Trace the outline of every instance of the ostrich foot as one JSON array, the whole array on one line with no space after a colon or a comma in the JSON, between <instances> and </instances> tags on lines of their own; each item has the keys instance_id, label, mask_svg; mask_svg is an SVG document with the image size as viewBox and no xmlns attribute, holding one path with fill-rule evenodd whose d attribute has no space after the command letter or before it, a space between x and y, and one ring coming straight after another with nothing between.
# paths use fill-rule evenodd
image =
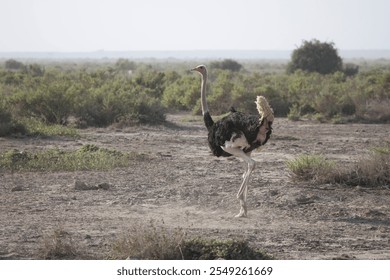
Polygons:
<instances>
[{"instance_id":1,"label":"ostrich foot","mask_svg":"<svg viewBox=\"0 0 390 280\"><path fill-rule=\"evenodd\" d=\"M247 209L243 207L241 207L239 214L235 215L235 218L246 218L247 216Z\"/></svg>"},{"instance_id":2,"label":"ostrich foot","mask_svg":"<svg viewBox=\"0 0 390 280\"><path fill-rule=\"evenodd\" d=\"M235 214L235 218L247 218L247 214L243 212L240 211L240 213L236 215Z\"/></svg>"}]
</instances>

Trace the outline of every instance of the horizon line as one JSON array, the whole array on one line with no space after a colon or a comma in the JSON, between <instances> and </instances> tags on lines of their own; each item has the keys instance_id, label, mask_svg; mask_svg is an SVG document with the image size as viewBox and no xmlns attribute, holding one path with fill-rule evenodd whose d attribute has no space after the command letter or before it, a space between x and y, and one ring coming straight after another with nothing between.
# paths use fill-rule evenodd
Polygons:
<instances>
[{"instance_id":1,"label":"horizon line","mask_svg":"<svg viewBox=\"0 0 390 280\"><path fill-rule=\"evenodd\" d=\"M105 59L125 58L134 59L176 59L180 60L189 59L224 59L261 60L287 60L291 58L291 53L295 50L267 49L254 49L250 50L228 49L213 49L173 50L106 50L105 49L90 51L0 51L0 59L14 58L29 59ZM336 49L342 58L353 59L390 59L390 49Z\"/></svg>"},{"instance_id":2,"label":"horizon line","mask_svg":"<svg viewBox=\"0 0 390 280\"><path fill-rule=\"evenodd\" d=\"M140 49L132 50L114 50L98 49L96 50L71 50L67 51L53 50L20 50L12 51L8 50L4 51L0 51L0 53L85 53L108 52L209 52L218 51L241 52L245 52L260 51L258 52L267 51L284 52L288 51L292 51L295 49L166 49L168 50L160 49L152 49L144 50ZM390 51L390 48L337 48L338 51Z\"/></svg>"}]
</instances>

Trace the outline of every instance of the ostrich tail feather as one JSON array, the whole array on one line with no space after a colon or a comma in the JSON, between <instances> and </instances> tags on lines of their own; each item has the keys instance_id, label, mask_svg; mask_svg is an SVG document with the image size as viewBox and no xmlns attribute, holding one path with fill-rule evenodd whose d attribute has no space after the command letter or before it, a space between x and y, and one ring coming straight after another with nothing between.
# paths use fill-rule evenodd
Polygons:
<instances>
[{"instance_id":1,"label":"ostrich tail feather","mask_svg":"<svg viewBox=\"0 0 390 280\"><path fill-rule=\"evenodd\" d=\"M259 113L260 117L261 120L266 119L271 122L275 121L274 120L274 114L273 110L270 106L268 102L264 96L257 96L257 98L255 102Z\"/></svg>"}]
</instances>

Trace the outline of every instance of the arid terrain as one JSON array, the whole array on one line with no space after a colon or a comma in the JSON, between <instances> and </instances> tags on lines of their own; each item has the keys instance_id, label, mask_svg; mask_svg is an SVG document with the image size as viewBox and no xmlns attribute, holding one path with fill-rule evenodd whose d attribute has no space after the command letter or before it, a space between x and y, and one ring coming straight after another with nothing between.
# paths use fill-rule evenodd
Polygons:
<instances>
[{"instance_id":1,"label":"arid terrain","mask_svg":"<svg viewBox=\"0 0 390 280\"><path fill-rule=\"evenodd\" d=\"M319 185L292 180L285 162L303 153L320 153L339 163L351 164L369 151L369 148L390 140L390 124L321 124L309 121L291 122L286 119L275 119L273 136L264 148L252 155L258 163L249 182L248 207L248 218L233 218L239 212L239 202L236 197L244 169L244 163L237 159L216 158L211 155L207 143L206 129L200 119L184 114L168 115L168 126L145 126L80 130L81 137L76 139L59 137L17 138L0 138L1 151L15 148L20 150L33 151L57 147L61 149L76 149L84 144L92 144L125 152L143 152L147 157L133 160L129 167L105 171L54 172L0 172L0 259L39 259L46 235L60 229L70 235L75 244L93 258L105 258L112 248L112 243L137 223L147 223L152 220L169 228L181 228L190 235L208 238L234 238L247 240L251 245L264 250L278 259L390 259L390 187L367 188L359 186ZM103 184L104 187L81 190L75 187L80 182L91 185Z\"/></svg>"}]
</instances>

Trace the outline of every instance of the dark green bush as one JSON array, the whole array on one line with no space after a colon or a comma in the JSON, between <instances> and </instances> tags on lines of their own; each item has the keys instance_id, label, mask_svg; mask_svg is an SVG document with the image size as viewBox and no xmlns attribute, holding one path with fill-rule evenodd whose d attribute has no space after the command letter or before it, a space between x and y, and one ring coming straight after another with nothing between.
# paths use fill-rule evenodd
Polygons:
<instances>
[{"instance_id":1,"label":"dark green bush","mask_svg":"<svg viewBox=\"0 0 390 280\"><path fill-rule=\"evenodd\" d=\"M198 77L193 76L185 75L168 84L165 89L162 98L162 103L167 109L172 110L192 110L200 97L200 86Z\"/></svg>"},{"instance_id":2,"label":"dark green bush","mask_svg":"<svg viewBox=\"0 0 390 280\"><path fill-rule=\"evenodd\" d=\"M11 113L5 108L0 103L0 137L8 136L14 134L25 134L27 130L25 126L21 123L14 120Z\"/></svg>"},{"instance_id":3,"label":"dark green bush","mask_svg":"<svg viewBox=\"0 0 390 280\"><path fill-rule=\"evenodd\" d=\"M84 70L68 72L55 69L49 69L39 75L32 73L22 73L4 72L0 74L0 80L7 89L7 94L2 92L4 106L9 107L12 111L15 118L33 117L50 124L64 124L71 115L80 121L92 126L106 126L125 118L131 118L134 122L151 123L162 123L165 119L165 110L161 102L162 95L165 87L164 82L164 74L156 72L150 73L141 73L133 78L120 74L112 75L108 72L100 71L89 73ZM1 127L5 130L9 122L4 116Z\"/></svg>"},{"instance_id":4,"label":"dark green bush","mask_svg":"<svg viewBox=\"0 0 390 280\"><path fill-rule=\"evenodd\" d=\"M182 247L183 255L185 259L196 260L213 260L217 259L234 260L268 260L273 258L271 256L255 248L250 247L247 241L239 240L209 240L198 238L194 238L187 241L185 241Z\"/></svg>"},{"instance_id":5,"label":"dark green bush","mask_svg":"<svg viewBox=\"0 0 390 280\"><path fill-rule=\"evenodd\" d=\"M218 69L227 70L231 71L236 72L240 71L243 67L241 64L234 60L230 59L225 59L221 61L214 61L210 63L210 67L214 69Z\"/></svg>"},{"instance_id":6,"label":"dark green bush","mask_svg":"<svg viewBox=\"0 0 390 280\"><path fill-rule=\"evenodd\" d=\"M5 109L0 106L0 137L8 135L10 132L12 127L12 123L11 114L5 110Z\"/></svg>"},{"instance_id":7,"label":"dark green bush","mask_svg":"<svg viewBox=\"0 0 390 280\"><path fill-rule=\"evenodd\" d=\"M0 154L0 169L8 170L29 171L66 171L89 170L110 170L119 167L127 167L132 160L141 160L148 157L146 155L139 153L123 153L119 151L102 148L92 145L86 145L75 151L68 151L56 149L52 149L36 152L30 152L15 150L2 151Z\"/></svg>"},{"instance_id":8,"label":"dark green bush","mask_svg":"<svg viewBox=\"0 0 390 280\"><path fill-rule=\"evenodd\" d=\"M288 66L288 72L292 73L299 69L304 71L311 72L316 72L322 74L328 74L333 73L342 69L342 60L334 46L334 43L321 42L315 39L310 41L303 41L302 45L298 48L294 50L291 56L291 61Z\"/></svg>"}]
</instances>

